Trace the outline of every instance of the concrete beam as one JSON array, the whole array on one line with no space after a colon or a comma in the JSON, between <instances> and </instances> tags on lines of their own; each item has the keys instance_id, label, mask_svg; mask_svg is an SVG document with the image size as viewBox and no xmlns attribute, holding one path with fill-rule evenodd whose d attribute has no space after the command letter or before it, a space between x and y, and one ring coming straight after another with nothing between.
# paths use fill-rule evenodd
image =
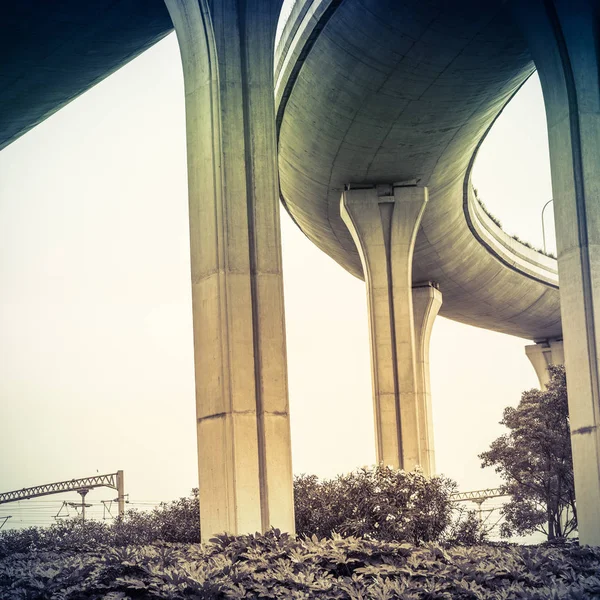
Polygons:
<instances>
[{"instance_id":1,"label":"concrete beam","mask_svg":"<svg viewBox=\"0 0 600 600\"><path fill-rule=\"evenodd\" d=\"M360 255L366 277L370 331L377 462L409 470L422 463L415 338L412 292L412 262L415 238L427 200L427 189L422 187L382 185L346 190L341 197L341 215L349 230Z\"/></svg>"},{"instance_id":2,"label":"concrete beam","mask_svg":"<svg viewBox=\"0 0 600 600\"><path fill-rule=\"evenodd\" d=\"M585 0L532 0L528 2L512 2L512 8L526 38L540 76L547 115L558 255L558 264L565 359L569 390L569 407L580 541L585 544L600 545L600 227L600 76L598 20L598 2Z\"/></svg>"},{"instance_id":3,"label":"concrete beam","mask_svg":"<svg viewBox=\"0 0 600 600\"><path fill-rule=\"evenodd\" d=\"M429 361L430 340L434 322L442 304L442 294L435 284L427 283L414 286L412 292L415 338L416 378L417 388L417 404L420 439L421 466L426 475L435 475L435 458L433 424Z\"/></svg>"},{"instance_id":4,"label":"concrete beam","mask_svg":"<svg viewBox=\"0 0 600 600\"><path fill-rule=\"evenodd\" d=\"M183 63L186 107L191 259L197 414L201 534L204 541L221 531L237 534L267 530L271 525L293 533L294 523L290 432L288 399L273 88L273 46L281 0L218 1L196 0L165 0L177 33Z\"/></svg>"},{"instance_id":5,"label":"concrete beam","mask_svg":"<svg viewBox=\"0 0 600 600\"><path fill-rule=\"evenodd\" d=\"M548 365L564 365L564 353L563 340L554 340L547 340L526 346L525 351L537 374L540 384L540 388L543 389L547 387L549 380Z\"/></svg>"}]
</instances>

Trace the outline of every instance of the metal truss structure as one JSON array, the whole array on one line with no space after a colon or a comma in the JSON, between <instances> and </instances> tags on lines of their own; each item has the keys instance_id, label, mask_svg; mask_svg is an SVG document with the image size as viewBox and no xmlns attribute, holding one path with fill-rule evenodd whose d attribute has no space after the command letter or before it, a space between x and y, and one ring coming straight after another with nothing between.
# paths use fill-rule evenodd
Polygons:
<instances>
[{"instance_id":1,"label":"metal truss structure","mask_svg":"<svg viewBox=\"0 0 600 600\"><path fill-rule=\"evenodd\" d=\"M452 502L473 501L471 502L481 503L488 499L507 496L509 495L500 488L491 488L489 489L465 492L460 492L452 494L450 498Z\"/></svg>"},{"instance_id":2,"label":"metal truss structure","mask_svg":"<svg viewBox=\"0 0 600 600\"><path fill-rule=\"evenodd\" d=\"M83 496L91 489L99 487L107 487L117 490L118 494L117 500L119 507L119 515L124 515L124 503L125 499L124 490L124 478L123 471L119 471L114 473L58 482L2 493L0 493L0 504L12 502L71 491L79 492Z\"/></svg>"}]
</instances>

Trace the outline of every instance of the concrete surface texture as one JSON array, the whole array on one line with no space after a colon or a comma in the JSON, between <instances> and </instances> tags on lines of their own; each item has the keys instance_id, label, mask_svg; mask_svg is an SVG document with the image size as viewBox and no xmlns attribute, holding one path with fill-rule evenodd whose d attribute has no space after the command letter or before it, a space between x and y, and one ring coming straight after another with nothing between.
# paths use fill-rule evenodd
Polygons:
<instances>
[{"instance_id":1,"label":"concrete surface texture","mask_svg":"<svg viewBox=\"0 0 600 600\"><path fill-rule=\"evenodd\" d=\"M384 185L361 189L349 189L342 194L341 214L359 251L366 277L371 346L373 391L375 408L376 456L379 463L409 470L422 463L417 394L415 340L412 298L412 258L415 238L427 200L427 189L414 186L406 187Z\"/></svg>"},{"instance_id":2,"label":"concrete surface texture","mask_svg":"<svg viewBox=\"0 0 600 600\"><path fill-rule=\"evenodd\" d=\"M569 406L579 531L581 542L600 545L600 362L598 345L600 330L600 204L600 118L599 43L597 26L600 8L597 2L559 0L554 2L513 3L514 15L526 37L540 75L547 116L551 164L553 195L555 204L558 263L560 278L565 363L569 388Z\"/></svg>"},{"instance_id":3,"label":"concrete surface texture","mask_svg":"<svg viewBox=\"0 0 600 600\"><path fill-rule=\"evenodd\" d=\"M273 47L280 2L273 0L250 0L244 3L167 0L180 45L184 75L186 111L193 312L198 433L199 484L202 539L206 540L217 532L242 533L264 531L273 526L294 532L294 519L281 256L273 88Z\"/></svg>"},{"instance_id":4,"label":"concrete surface texture","mask_svg":"<svg viewBox=\"0 0 600 600\"><path fill-rule=\"evenodd\" d=\"M548 365L564 365L564 346L562 340L548 340L543 342L530 345L526 345L525 350L526 354L535 370L540 382L540 388L544 389L547 385L549 381Z\"/></svg>"},{"instance_id":5,"label":"concrete surface texture","mask_svg":"<svg viewBox=\"0 0 600 600\"><path fill-rule=\"evenodd\" d=\"M429 189L429 199L416 240L412 281L437 281L445 299L440 314L458 321L531 339L553 338L562 334L556 262L544 256L541 267L530 267L528 258L539 264L539 256L514 240L509 244L495 225L483 233L472 207L469 177L478 145L500 111L535 68L526 43L504 2L413 2L344 0L330 13L322 5L333 6L332 2L319 2L322 24L316 18L317 10L297 17L299 22L287 54L303 55L297 45L310 46L297 73L278 62L276 98L280 98L279 161L282 200L293 218L311 240L354 275L363 276L359 254L339 213L339 195L346 184L383 183L412 180ZM313 38L306 29L320 32Z\"/></svg>"},{"instance_id":6,"label":"concrete surface texture","mask_svg":"<svg viewBox=\"0 0 600 600\"><path fill-rule=\"evenodd\" d=\"M427 282L414 286L412 291L414 326L417 401L421 454L421 466L425 474L430 475L435 474L435 457L433 423L429 360L429 348L434 323L442 304L442 294L435 284Z\"/></svg>"},{"instance_id":7,"label":"concrete surface texture","mask_svg":"<svg viewBox=\"0 0 600 600\"><path fill-rule=\"evenodd\" d=\"M0 43L2 66L0 73L0 150L4 147L164 37L174 28L163 0L95 0L91 2L76 0L63 0L57 2L37 1L3 3Z\"/></svg>"}]
</instances>

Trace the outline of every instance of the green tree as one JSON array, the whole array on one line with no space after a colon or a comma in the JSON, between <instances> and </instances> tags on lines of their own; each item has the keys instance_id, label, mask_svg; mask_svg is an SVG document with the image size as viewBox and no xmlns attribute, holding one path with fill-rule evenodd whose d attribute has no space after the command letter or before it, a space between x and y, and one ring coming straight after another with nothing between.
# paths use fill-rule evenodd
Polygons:
<instances>
[{"instance_id":1,"label":"green tree","mask_svg":"<svg viewBox=\"0 0 600 600\"><path fill-rule=\"evenodd\" d=\"M505 481L503 488L512 498L502 509L505 520L501 530L504 536L542 532L550 539L567 536L577 528L577 523L565 370L562 366L551 365L549 369L550 381L546 389L542 391L535 389L524 392L517 408L507 407L504 411L501 423L511 431L492 442L489 450L478 456L482 459L482 467L493 466Z\"/></svg>"}]
</instances>

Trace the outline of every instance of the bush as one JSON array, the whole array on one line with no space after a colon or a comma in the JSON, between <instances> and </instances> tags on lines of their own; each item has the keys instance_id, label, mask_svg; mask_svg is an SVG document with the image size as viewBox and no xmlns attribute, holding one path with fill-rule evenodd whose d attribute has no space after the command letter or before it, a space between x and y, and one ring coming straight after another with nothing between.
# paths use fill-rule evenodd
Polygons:
<instances>
[{"instance_id":1,"label":"bush","mask_svg":"<svg viewBox=\"0 0 600 600\"><path fill-rule=\"evenodd\" d=\"M334 479L321 481L315 475L304 475L296 478L294 484L297 534L305 536L331 537L333 532L386 541L409 541L413 543L443 541L448 543L473 544L483 541L485 537L477 520L459 510L455 517L456 506L449 501L456 484L442 476L427 478L419 471L409 473L379 466L361 469ZM166 503L149 512L129 511L109 525L95 521L81 522L72 520L59 522L47 528L0 531L0 559L15 553L34 551L88 551L101 548L151 544L158 541L176 543L200 543L198 490L194 489L189 497Z\"/></svg>"},{"instance_id":2,"label":"bush","mask_svg":"<svg viewBox=\"0 0 600 600\"><path fill-rule=\"evenodd\" d=\"M363 468L349 474L321 482L313 475L304 475L296 478L294 487L295 495L296 527L299 535L329 537L333 532L387 541L409 541L414 543L439 540L452 523L453 506L449 499L456 486L454 482L443 476L426 477L421 471L405 472L382 466Z\"/></svg>"},{"instance_id":3,"label":"bush","mask_svg":"<svg viewBox=\"0 0 600 600\"><path fill-rule=\"evenodd\" d=\"M147 544L159 540L167 542L196 543L200 542L198 489L194 488L189 497L183 498L167 503L161 503L159 507L150 512L128 511L123 518L118 518L111 527L112 540L111 545L120 546L132 544Z\"/></svg>"},{"instance_id":4,"label":"bush","mask_svg":"<svg viewBox=\"0 0 600 600\"><path fill-rule=\"evenodd\" d=\"M171 600L239 598L286 598L336 600L367 598L417 600L423 599L440 600L467 599L590 600L600 597L600 550L574 546L538 548L488 546L444 548L434 543L418 546L336 536L331 539L294 538L274 530L264 535L219 536L209 545L161 544L114 549L75 556L55 554L16 555L0 563L0 594L3 600L74 600L167 598Z\"/></svg>"},{"instance_id":5,"label":"bush","mask_svg":"<svg viewBox=\"0 0 600 600\"><path fill-rule=\"evenodd\" d=\"M455 515L453 521L446 532L444 532L443 541L448 545L457 545L472 546L485 543L488 537L488 533L474 510L466 510L461 507L455 507Z\"/></svg>"},{"instance_id":6,"label":"bush","mask_svg":"<svg viewBox=\"0 0 600 600\"><path fill-rule=\"evenodd\" d=\"M64 520L56 523L47 528L35 527L19 530L0 531L0 559L15 553L34 551L59 551L63 550L88 551L104 547L148 544L157 541L191 543L200 542L198 490L194 488L190 497L179 499L170 503L163 503L158 507L149 512L131 510L111 524L95 521Z\"/></svg>"}]
</instances>

